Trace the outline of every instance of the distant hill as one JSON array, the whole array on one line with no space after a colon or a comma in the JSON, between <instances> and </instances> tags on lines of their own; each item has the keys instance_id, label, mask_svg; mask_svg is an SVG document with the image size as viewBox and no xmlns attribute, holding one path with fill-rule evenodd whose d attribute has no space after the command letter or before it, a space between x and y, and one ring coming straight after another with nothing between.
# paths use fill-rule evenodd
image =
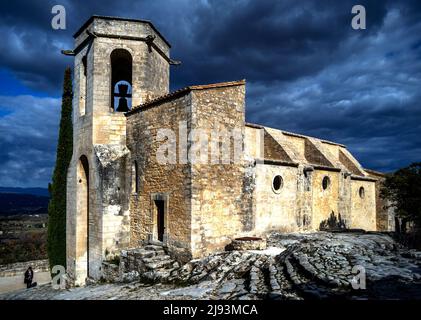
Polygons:
<instances>
[{"instance_id":1,"label":"distant hill","mask_svg":"<svg viewBox=\"0 0 421 320\"><path fill-rule=\"evenodd\" d=\"M48 197L50 196L47 188L24 188L4 187L0 187L0 193L8 193L32 195L43 196Z\"/></svg>"},{"instance_id":2,"label":"distant hill","mask_svg":"<svg viewBox=\"0 0 421 320\"><path fill-rule=\"evenodd\" d=\"M40 195L27 194L13 193L0 193L0 216L14 215L27 214L46 214L47 212L49 197L44 196Z\"/></svg>"}]
</instances>

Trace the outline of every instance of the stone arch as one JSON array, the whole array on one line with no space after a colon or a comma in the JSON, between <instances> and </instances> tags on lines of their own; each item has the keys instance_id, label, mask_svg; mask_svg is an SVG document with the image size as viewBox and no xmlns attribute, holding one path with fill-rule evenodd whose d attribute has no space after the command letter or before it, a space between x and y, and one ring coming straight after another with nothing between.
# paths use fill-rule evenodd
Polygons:
<instances>
[{"instance_id":1,"label":"stone arch","mask_svg":"<svg viewBox=\"0 0 421 320\"><path fill-rule=\"evenodd\" d=\"M76 268L78 271L78 277L81 282L89 276L89 204L89 163L86 156L82 155L79 159L77 167L77 211L76 246Z\"/></svg>"},{"instance_id":2,"label":"stone arch","mask_svg":"<svg viewBox=\"0 0 421 320\"><path fill-rule=\"evenodd\" d=\"M131 109L132 93L132 83L133 63L133 59L131 53L125 49L119 48L113 50L110 55L111 65L111 106L112 110L117 111L125 112Z\"/></svg>"}]
</instances>

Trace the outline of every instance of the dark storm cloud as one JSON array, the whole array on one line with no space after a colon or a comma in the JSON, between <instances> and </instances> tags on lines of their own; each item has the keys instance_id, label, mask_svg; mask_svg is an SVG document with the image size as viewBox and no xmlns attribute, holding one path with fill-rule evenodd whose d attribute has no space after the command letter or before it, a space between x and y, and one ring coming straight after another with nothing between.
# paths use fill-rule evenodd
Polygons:
<instances>
[{"instance_id":1,"label":"dark storm cloud","mask_svg":"<svg viewBox=\"0 0 421 320\"><path fill-rule=\"evenodd\" d=\"M389 10L381 29L377 32L362 38L357 35L351 35L338 46L336 56L341 57L313 76L303 77L293 81L270 84L257 82L249 89L248 120L264 123L268 125L341 142L347 145L365 166L387 171L406 165L411 162L420 160L421 150L421 90L420 92L421 72L420 47L414 46L421 31L421 24L408 26L402 12L397 7Z\"/></svg>"},{"instance_id":2,"label":"dark storm cloud","mask_svg":"<svg viewBox=\"0 0 421 320\"><path fill-rule=\"evenodd\" d=\"M60 105L60 100L52 98L41 98L30 96L0 96L0 108L9 112L4 116L0 117L0 157L1 161L0 172L0 186L18 186L22 187L33 186L37 186L46 187L50 178L54 164Z\"/></svg>"},{"instance_id":3,"label":"dark storm cloud","mask_svg":"<svg viewBox=\"0 0 421 320\"><path fill-rule=\"evenodd\" d=\"M57 3L53 1L19 1L0 4L1 12L5 12L0 21L0 29L5 38L0 44L0 56L1 66L11 69L28 85L43 90L58 90L61 76L57 70L63 69L71 60L58 54L62 48L73 48L71 35L93 14L112 15L152 20L174 45L173 56L181 59L186 67L174 71L174 87L186 85L194 81L200 82L217 81L234 78L246 78L250 80L290 80L303 75L315 73L335 59L335 50L339 43L351 33L350 22L352 1L309 1L304 5L295 1L250 1L188 1L184 0L136 1L63 1L67 16L67 30L52 30L51 25L51 8ZM384 3L376 1L366 2L370 29L365 34L375 31L381 24L386 11Z\"/></svg>"},{"instance_id":4,"label":"dark storm cloud","mask_svg":"<svg viewBox=\"0 0 421 320\"><path fill-rule=\"evenodd\" d=\"M72 34L93 14L118 16L151 20L172 44L172 57L183 62L182 66L172 68L171 79L173 89L188 85L247 78L247 120L275 127L332 140L347 144L364 166L389 171L417 160L420 154L421 114L419 87L421 79L421 2L416 0L400 1L295 1L243 0L221 1L214 0L102 1L15 1L11 3L0 3L0 30L2 37L0 44L0 68L9 71L26 87L59 97L63 68L72 64L72 59L61 55L59 50L73 48ZM10 137L0 139L1 161L9 171L2 171L0 184L16 182L18 176L26 185L45 185L53 166L58 119L59 101L30 97L23 98L1 97L0 128L4 136L10 131ZM33 112L34 121L25 129L32 134L25 139L13 132L13 122L19 123L18 107L31 114L31 107L22 105L32 102L44 107L46 113ZM357 3L364 5L367 10L367 30L357 32L351 28L351 7ZM56 4L64 4L67 14L67 30L51 29L51 7ZM26 148L30 151L32 161L20 158ZM27 181L32 174L35 182ZM41 122L42 116L51 120ZM9 117L5 123L4 114Z\"/></svg>"},{"instance_id":5,"label":"dark storm cloud","mask_svg":"<svg viewBox=\"0 0 421 320\"><path fill-rule=\"evenodd\" d=\"M196 73L204 82L208 78L216 81L230 77L239 78L246 77L249 81L260 80L267 81L278 80L286 80L290 81L298 77L314 73L321 70L335 59L335 51L338 45L352 32L350 26L350 10L352 6L350 1L332 2L307 2L307 6L298 5L296 1L234 1L222 6L220 1L211 1L209 6L198 7L196 13L201 19L195 19L193 26L193 32L187 58L190 64L194 66L187 75L187 79L193 78ZM371 16L371 33L382 23L385 12L384 5L380 4ZM197 57L206 57L206 61L201 60Z\"/></svg>"}]
</instances>

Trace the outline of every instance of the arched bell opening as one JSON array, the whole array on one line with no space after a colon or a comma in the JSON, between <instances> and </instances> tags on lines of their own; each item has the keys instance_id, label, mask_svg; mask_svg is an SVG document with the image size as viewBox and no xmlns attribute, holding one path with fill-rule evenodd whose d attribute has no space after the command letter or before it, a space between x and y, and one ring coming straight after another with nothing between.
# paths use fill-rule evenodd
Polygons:
<instances>
[{"instance_id":1,"label":"arched bell opening","mask_svg":"<svg viewBox=\"0 0 421 320\"><path fill-rule=\"evenodd\" d=\"M126 112L130 110L132 106L132 56L127 50L123 49L115 49L111 54L111 107L113 111L120 112Z\"/></svg>"}]
</instances>

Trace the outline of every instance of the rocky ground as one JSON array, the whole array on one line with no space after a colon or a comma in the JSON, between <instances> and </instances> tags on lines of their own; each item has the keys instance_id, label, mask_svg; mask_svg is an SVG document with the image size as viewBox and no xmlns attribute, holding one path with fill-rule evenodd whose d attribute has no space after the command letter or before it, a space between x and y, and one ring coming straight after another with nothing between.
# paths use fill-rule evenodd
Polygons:
<instances>
[{"instance_id":1,"label":"rocky ground","mask_svg":"<svg viewBox=\"0 0 421 320\"><path fill-rule=\"evenodd\" d=\"M421 299L421 252L406 249L401 247L387 235L375 233L336 233L321 232L302 234L287 234L273 233L268 239L269 251L234 251L217 253L203 259L192 261L180 268L173 270L157 283L149 284L136 281L130 283L96 284L81 288L59 291L54 290L48 285L37 288L1 295L0 299L224 299L274 299L278 300L305 299ZM365 270L366 280L365 289L353 289L352 282L356 275L362 276L361 270Z\"/></svg>"}]
</instances>

